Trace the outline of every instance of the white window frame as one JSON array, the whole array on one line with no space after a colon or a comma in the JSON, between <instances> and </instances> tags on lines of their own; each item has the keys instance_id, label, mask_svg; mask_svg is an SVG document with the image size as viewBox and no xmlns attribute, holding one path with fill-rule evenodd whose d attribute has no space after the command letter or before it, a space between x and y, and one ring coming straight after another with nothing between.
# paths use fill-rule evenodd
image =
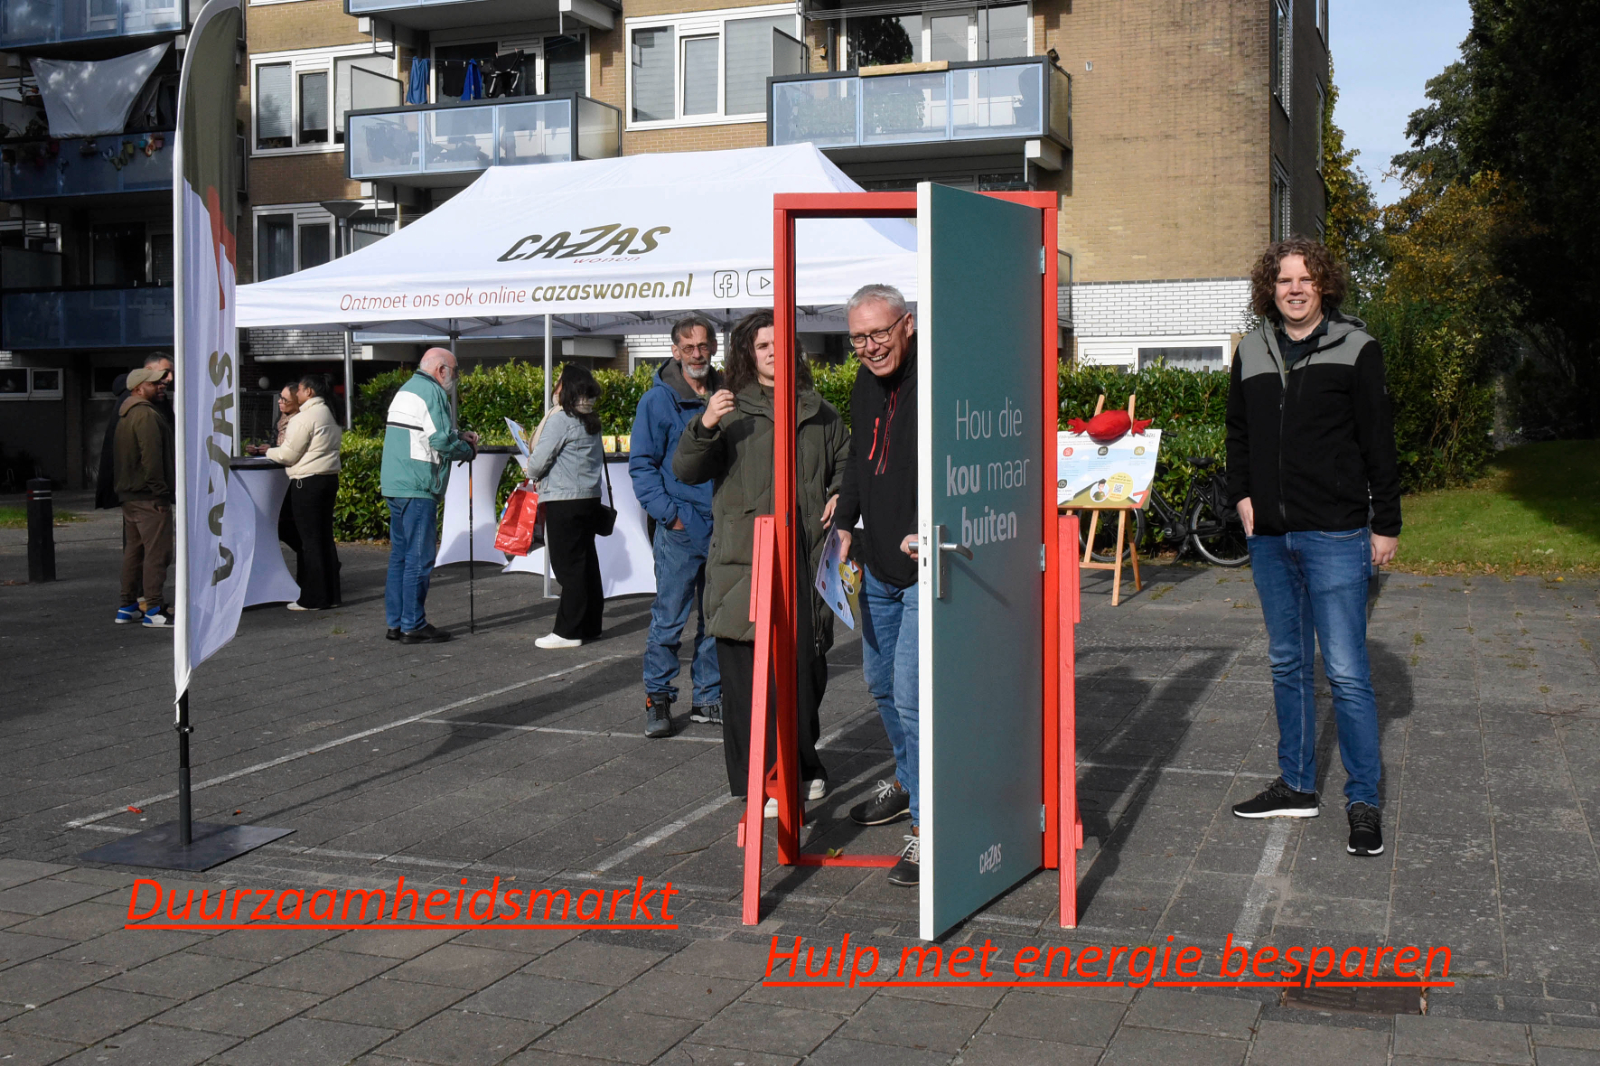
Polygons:
<instances>
[{"instance_id":1,"label":"white window frame","mask_svg":"<svg viewBox=\"0 0 1600 1066\"><path fill-rule=\"evenodd\" d=\"M1294 0L1271 0L1273 16L1269 21L1269 32L1278 27L1282 28L1282 44L1275 37L1269 42L1272 51L1273 73L1277 76L1278 84L1277 91L1273 93L1285 114L1292 119L1291 99L1292 95L1294 27L1293 18Z\"/></svg>"},{"instance_id":2,"label":"white window frame","mask_svg":"<svg viewBox=\"0 0 1600 1066\"><path fill-rule=\"evenodd\" d=\"M333 260L338 238L338 220L318 204L278 204L253 206L251 231L252 245L252 276L260 280L257 268L261 247L259 236L261 219L265 216L289 215L293 217L293 268L290 273L300 272L301 250L301 227L305 224L329 224L329 261Z\"/></svg>"},{"instance_id":3,"label":"white window frame","mask_svg":"<svg viewBox=\"0 0 1600 1066\"><path fill-rule=\"evenodd\" d=\"M1317 27L1325 47L1329 39L1329 0L1314 0L1316 7L1316 17Z\"/></svg>"},{"instance_id":4,"label":"white window frame","mask_svg":"<svg viewBox=\"0 0 1600 1066\"><path fill-rule=\"evenodd\" d=\"M970 19L968 26L968 62L1005 63L1011 59L993 59L977 55L981 50L980 45L978 11L986 5L975 4L969 7L906 10L903 16L920 15L922 20L918 43L919 53L925 57L931 52L931 18L940 15L967 14ZM1032 10L1032 0L1027 0L1019 5L1028 7L1026 22L1027 55L1034 55L1036 36L1035 14ZM850 18L842 19L837 48L840 63L850 54ZM1009 3L1000 3L986 6L1014 6Z\"/></svg>"},{"instance_id":5,"label":"white window frame","mask_svg":"<svg viewBox=\"0 0 1600 1066\"><path fill-rule=\"evenodd\" d=\"M570 32L564 34L552 32L508 36L486 35L457 36L446 31L436 31L431 35L427 57L429 61L428 97L431 103L449 102L451 98L439 99L437 93L437 48L477 44L494 44L498 53L519 50L536 55L536 76L541 88L537 95L548 95L548 76L544 42L547 37L578 36L584 40L584 84L583 95L591 95L593 44L590 28L579 24L573 24ZM508 102L516 98L496 99L494 103ZM285 2L285 0L268 0L268 2ZM485 73L484 80L487 88L488 77ZM401 77L403 84L408 79Z\"/></svg>"},{"instance_id":6,"label":"white window frame","mask_svg":"<svg viewBox=\"0 0 1600 1066\"><path fill-rule=\"evenodd\" d=\"M1272 165L1271 192L1269 198L1271 214L1269 232L1273 241L1286 240L1293 235L1292 216L1292 186L1287 169L1274 157ZM1281 187L1281 200L1277 198Z\"/></svg>"},{"instance_id":7,"label":"white window frame","mask_svg":"<svg viewBox=\"0 0 1600 1066\"><path fill-rule=\"evenodd\" d=\"M765 103L760 111L730 115L726 114L726 41L724 27L726 22L747 19L791 16L794 20L793 38L805 42L801 17L792 3L651 17L625 19L623 40L626 89L624 105L625 130L666 129L765 122L767 112ZM634 121L633 113L632 35L636 29L673 28L674 66L673 106L675 118L668 120ZM685 38L713 36L717 39L718 56L717 113L683 117L683 85L682 48Z\"/></svg>"},{"instance_id":8,"label":"white window frame","mask_svg":"<svg viewBox=\"0 0 1600 1066\"><path fill-rule=\"evenodd\" d=\"M250 156L257 157L344 152L346 146L335 139L337 87L335 83L335 59L374 55L371 42L353 45L272 53L258 53L250 55ZM329 79L329 137L327 142L265 149L259 147L258 114L259 67L289 63L292 101L290 126L293 138L298 138L301 109L300 92L301 74L326 73ZM377 55L390 60L392 72L390 76L402 81L398 74L398 50L393 56Z\"/></svg>"},{"instance_id":9,"label":"white window frame","mask_svg":"<svg viewBox=\"0 0 1600 1066\"><path fill-rule=\"evenodd\" d=\"M1222 352L1222 370L1226 371L1232 356L1233 339L1229 333L1196 335L1136 335L1101 337L1077 337L1077 360L1079 365L1121 367L1131 374L1138 371L1139 350L1143 348L1220 348Z\"/></svg>"}]
</instances>

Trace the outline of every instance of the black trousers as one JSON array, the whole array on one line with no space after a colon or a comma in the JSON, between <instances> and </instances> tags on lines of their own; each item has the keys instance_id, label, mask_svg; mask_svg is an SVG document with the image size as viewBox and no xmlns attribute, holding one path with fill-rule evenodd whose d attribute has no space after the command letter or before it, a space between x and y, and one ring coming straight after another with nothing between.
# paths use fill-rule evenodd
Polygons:
<instances>
[{"instance_id":1,"label":"black trousers","mask_svg":"<svg viewBox=\"0 0 1600 1066\"><path fill-rule=\"evenodd\" d=\"M554 574L562 589L552 631L564 639L595 639L601 635L604 600L601 575L595 543L595 524L602 501L597 497L589 499L541 502L546 534L546 547Z\"/></svg>"},{"instance_id":2,"label":"black trousers","mask_svg":"<svg viewBox=\"0 0 1600 1066\"><path fill-rule=\"evenodd\" d=\"M731 795L742 798L747 795L755 647L754 643L717 638L717 648L722 691L723 748ZM820 734L819 710L827 685L827 656L815 653L811 612L803 606L799 619L797 677L798 682L797 727L799 780L827 779L815 746ZM767 770L776 763L776 705L775 676L769 672L769 715L767 725ZM801 605L809 604L810 596L802 592Z\"/></svg>"},{"instance_id":3,"label":"black trousers","mask_svg":"<svg viewBox=\"0 0 1600 1066\"><path fill-rule=\"evenodd\" d=\"M291 480L289 493L290 507L300 544L299 563L297 579L301 592L298 602L304 608L325 608L342 603L339 574L340 565L333 531L334 508L339 476L333 473Z\"/></svg>"}]
</instances>

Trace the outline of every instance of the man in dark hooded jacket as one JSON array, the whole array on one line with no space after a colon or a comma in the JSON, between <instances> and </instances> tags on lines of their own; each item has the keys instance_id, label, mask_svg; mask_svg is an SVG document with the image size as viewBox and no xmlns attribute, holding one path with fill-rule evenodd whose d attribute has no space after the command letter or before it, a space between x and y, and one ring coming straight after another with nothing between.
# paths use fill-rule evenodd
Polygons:
<instances>
[{"instance_id":1,"label":"man in dark hooded jacket","mask_svg":"<svg viewBox=\"0 0 1600 1066\"><path fill-rule=\"evenodd\" d=\"M122 408L128 400L127 375L119 375L113 382L112 391L115 396L110 418L104 434L96 485L95 508L110 509L121 506L115 486L114 442ZM170 424L173 418L169 394L171 388L173 364L171 357L166 352L154 352L147 356L143 364L143 368L162 368L165 372L161 393L153 403L157 410L165 414Z\"/></svg>"},{"instance_id":2,"label":"man in dark hooded jacket","mask_svg":"<svg viewBox=\"0 0 1600 1066\"><path fill-rule=\"evenodd\" d=\"M640 399L630 441L629 470L637 500L654 522L653 553L657 589L643 663L646 702L646 737L657 738L671 734L670 706L676 700L680 642L692 608L700 602L704 591L706 562L712 531L712 484L685 485L674 475L671 461L683 431L705 408L706 398L721 387L720 374L710 365L717 348L714 326L702 316L694 313L672 326L672 359L657 372L654 386ZM693 686L692 721L721 724L721 689L715 638L708 632L702 604L697 625L691 671Z\"/></svg>"}]
</instances>

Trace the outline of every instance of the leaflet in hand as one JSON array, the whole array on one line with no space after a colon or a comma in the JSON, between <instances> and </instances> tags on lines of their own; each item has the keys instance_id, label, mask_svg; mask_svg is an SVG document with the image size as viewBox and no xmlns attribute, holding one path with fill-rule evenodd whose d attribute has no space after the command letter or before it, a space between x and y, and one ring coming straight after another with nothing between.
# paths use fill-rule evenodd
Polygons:
<instances>
[{"instance_id":1,"label":"leaflet in hand","mask_svg":"<svg viewBox=\"0 0 1600 1066\"><path fill-rule=\"evenodd\" d=\"M862 572L859 564L847 558L839 531L832 529L826 541L815 579L816 588L828 605L849 628L856 629L856 618L859 613L859 596L862 583Z\"/></svg>"},{"instance_id":2,"label":"leaflet in hand","mask_svg":"<svg viewBox=\"0 0 1600 1066\"><path fill-rule=\"evenodd\" d=\"M528 472L531 458L531 450L526 431L520 424L506 416L505 421L518 451L517 459L523 470L525 476Z\"/></svg>"}]
</instances>

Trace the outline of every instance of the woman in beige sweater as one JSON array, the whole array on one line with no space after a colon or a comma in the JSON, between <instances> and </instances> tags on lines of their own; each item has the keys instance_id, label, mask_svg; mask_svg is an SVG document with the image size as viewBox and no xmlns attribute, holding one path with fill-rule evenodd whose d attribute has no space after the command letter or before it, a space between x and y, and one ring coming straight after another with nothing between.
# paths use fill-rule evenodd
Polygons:
<instances>
[{"instance_id":1,"label":"woman in beige sweater","mask_svg":"<svg viewBox=\"0 0 1600 1066\"><path fill-rule=\"evenodd\" d=\"M341 603L338 554L333 534L333 513L339 478L342 431L325 399L331 390L327 376L314 374L303 377L297 387L299 410L289 422L280 445L267 450L266 457L287 467L290 484L290 508L301 542L297 580L301 590L298 601L287 605L290 610L304 611L338 607Z\"/></svg>"}]
</instances>

